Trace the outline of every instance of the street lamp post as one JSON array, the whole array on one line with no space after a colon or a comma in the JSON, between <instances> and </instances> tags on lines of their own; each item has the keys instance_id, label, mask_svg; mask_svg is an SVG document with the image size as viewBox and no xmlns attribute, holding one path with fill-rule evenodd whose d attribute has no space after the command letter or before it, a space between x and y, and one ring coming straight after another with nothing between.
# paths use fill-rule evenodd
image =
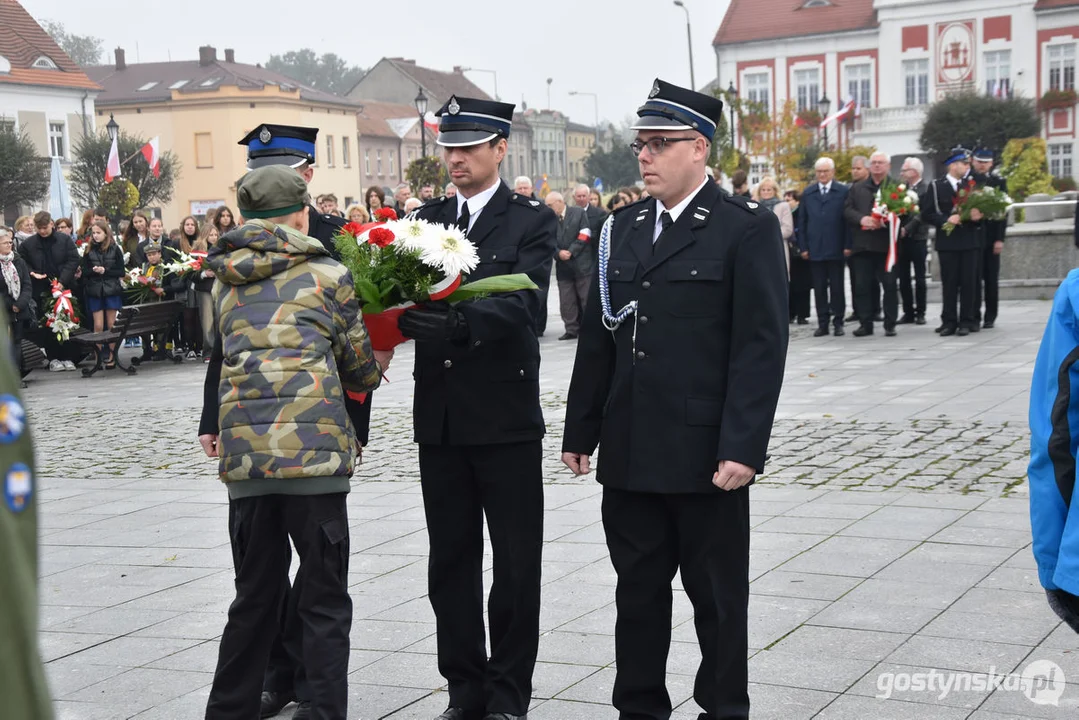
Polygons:
<instances>
[{"instance_id":1,"label":"street lamp post","mask_svg":"<svg viewBox=\"0 0 1079 720\"><path fill-rule=\"evenodd\" d=\"M116 122L112 113L110 113L110 119L106 126L106 130L111 141L115 141L117 139L119 131L119 126Z\"/></svg>"},{"instance_id":2,"label":"street lamp post","mask_svg":"<svg viewBox=\"0 0 1079 720\"><path fill-rule=\"evenodd\" d=\"M673 0L673 5L680 7L684 10L686 17L687 39L687 43L689 55L689 61L691 84L691 89L696 90L695 83L692 49L691 31L690 18L688 9L682 0Z\"/></svg>"},{"instance_id":3,"label":"street lamp post","mask_svg":"<svg viewBox=\"0 0 1079 720\"><path fill-rule=\"evenodd\" d=\"M730 126L731 146L733 151L737 149L735 137L735 107L738 97L738 92L731 79L727 91L729 104Z\"/></svg>"},{"instance_id":4,"label":"street lamp post","mask_svg":"<svg viewBox=\"0 0 1079 720\"><path fill-rule=\"evenodd\" d=\"M829 116L831 102L825 91L825 93L818 99L818 110L821 117L822 121ZM827 150L829 146L827 126L822 126L824 141L824 149Z\"/></svg>"},{"instance_id":5,"label":"street lamp post","mask_svg":"<svg viewBox=\"0 0 1079 720\"><path fill-rule=\"evenodd\" d=\"M421 136L421 156L426 158L426 130L425 117L428 105L428 99L423 90L421 86L414 101L419 116Z\"/></svg>"},{"instance_id":6,"label":"street lamp post","mask_svg":"<svg viewBox=\"0 0 1079 720\"><path fill-rule=\"evenodd\" d=\"M500 100L500 99L497 87L497 71L492 70L469 67L461 68L461 72L480 72L489 73L493 76L494 82L494 92L496 101Z\"/></svg>"},{"instance_id":7,"label":"street lamp post","mask_svg":"<svg viewBox=\"0 0 1079 720\"><path fill-rule=\"evenodd\" d=\"M598 148L600 141L600 132L598 114L598 97L597 93L577 91L569 91L568 95L573 96L592 96L594 103L595 133L595 143Z\"/></svg>"}]
</instances>

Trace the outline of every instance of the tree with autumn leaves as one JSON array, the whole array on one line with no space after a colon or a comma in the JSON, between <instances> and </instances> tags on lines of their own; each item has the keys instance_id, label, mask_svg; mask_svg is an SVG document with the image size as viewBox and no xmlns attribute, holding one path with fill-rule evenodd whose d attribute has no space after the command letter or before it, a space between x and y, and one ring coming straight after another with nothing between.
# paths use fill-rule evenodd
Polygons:
<instances>
[{"instance_id":1,"label":"tree with autumn leaves","mask_svg":"<svg viewBox=\"0 0 1079 720\"><path fill-rule=\"evenodd\" d=\"M815 161L817 153L815 131L798 123L795 102L789 99L776 114L769 114L759 107L754 108L749 102L745 104L741 117L742 134L750 157L766 158L770 173L782 185L804 185L812 176L812 161L809 156Z\"/></svg>"}]
</instances>

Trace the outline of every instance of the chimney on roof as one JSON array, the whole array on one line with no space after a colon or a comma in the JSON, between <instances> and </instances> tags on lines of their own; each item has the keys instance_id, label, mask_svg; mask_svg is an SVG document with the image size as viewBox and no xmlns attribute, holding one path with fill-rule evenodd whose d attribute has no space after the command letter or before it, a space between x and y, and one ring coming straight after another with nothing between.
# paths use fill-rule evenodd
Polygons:
<instances>
[{"instance_id":1,"label":"chimney on roof","mask_svg":"<svg viewBox=\"0 0 1079 720\"><path fill-rule=\"evenodd\" d=\"M453 73L456 74L463 74L463 71L461 66L457 65L453 67Z\"/></svg>"},{"instance_id":2,"label":"chimney on roof","mask_svg":"<svg viewBox=\"0 0 1079 720\"><path fill-rule=\"evenodd\" d=\"M522 100L522 111L527 112L528 108L527 103L526 101Z\"/></svg>"},{"instance_id":3,"label":"chimney on roof","mask_svg":"<svg viewBox=\"0 0 1079 720\"><path fill-rule=\"evenodd\" d=\"M225 63L235 63L235 53L234 49L226 48L225 51Z\"/></svg>"},{"instance_id":4,"label":"chimney on roof","mask_svg":"<svg viewBox=\"0 0 1079 720\"><path fill-rule=\"evenodd\" d=\"M115 61L115 69L118 71L126 69L125 51L121 47L117 47L114 51Z\"/></svg>"},{"instance_id":5,"label":"chimney on roof","mask_svg":"<svg viewBox=\"0 0 1079 720\"><path fill-rule=\"evenodd\" d=\"M199 47L199 64L204 67L213 64L216 60L216 49L212 46L207 45Z\"/></svg>"}]
</instances>

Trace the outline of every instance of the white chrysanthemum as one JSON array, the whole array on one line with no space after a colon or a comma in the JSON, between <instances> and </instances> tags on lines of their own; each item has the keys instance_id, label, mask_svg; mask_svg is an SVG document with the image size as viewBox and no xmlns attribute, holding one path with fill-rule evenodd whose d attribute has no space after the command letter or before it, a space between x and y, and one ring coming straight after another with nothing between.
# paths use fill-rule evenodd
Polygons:
<instances>
[{"instance_id":1,"label":"white chrysanthemum","mask_svg":"<svg viewBox=\"0 0 1079 720\"><path fill-rule=\"evenodd\" d=\"M479 259L474 245L466 239L461 230L455 227L438 227L430 234L429 239L421 249L421 260L426 264L440 268L446 275L452 277L469 272L477 266Z\"/></svg>"},{"instance_id":2,"label":"white chrysanthemum","mask_svg":"<svg viewBox=\"0 0 1079 720\"><path fill-rule=\"evenodd\" d=\"M423 250L427 245L431 230L431 224L425 221L414 219L403 219L387 223L386 228L392 231L396 238L393 244L398 245L407 250Z\"/></svg>"}]
</instances>

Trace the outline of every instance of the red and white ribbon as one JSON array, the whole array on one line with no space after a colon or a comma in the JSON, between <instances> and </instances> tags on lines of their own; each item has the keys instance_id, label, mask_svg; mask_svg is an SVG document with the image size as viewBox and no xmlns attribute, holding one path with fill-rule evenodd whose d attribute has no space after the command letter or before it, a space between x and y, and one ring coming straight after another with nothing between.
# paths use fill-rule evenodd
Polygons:
<instances>
[{"instance_id":1,"label":"red and white ribbon","mask_svg":"<svg viewBox=\"0 0 1079 720\"><path fill-rule=\"evenodd\" d=\"M889 225L889 246L886 264L886 272L891 272L897 261L897 244L900 227L900 217L893 212L888 212L884 219Z\"/></svg>"},{"instance_id":2,"label":"red and white ribbon","mask_svg":"<svg viewBox=\"0 0 1079 720\"><path fill-rule=\"evenodd\" d=\"M462 278L459 274L454 277L447 277L434 285L430 291L429 296L432 301L438 301L447 298L455 292L461 284Z\"/></svg>"},{"instance_id":3,"label":"red and white ribbon","mask_svg":"<svg viewBox=\"0 0 1079 720\"><path fill-rule=\"evenodd\" d=\"M54 307L53 312L58 315L64 310L69 316L74 316L74 308L71 301L72 295L71 291L66 289L61 289L59 281L54 280L52 283L52 296L57 299Z\"/></svg>"}]
</instances>

